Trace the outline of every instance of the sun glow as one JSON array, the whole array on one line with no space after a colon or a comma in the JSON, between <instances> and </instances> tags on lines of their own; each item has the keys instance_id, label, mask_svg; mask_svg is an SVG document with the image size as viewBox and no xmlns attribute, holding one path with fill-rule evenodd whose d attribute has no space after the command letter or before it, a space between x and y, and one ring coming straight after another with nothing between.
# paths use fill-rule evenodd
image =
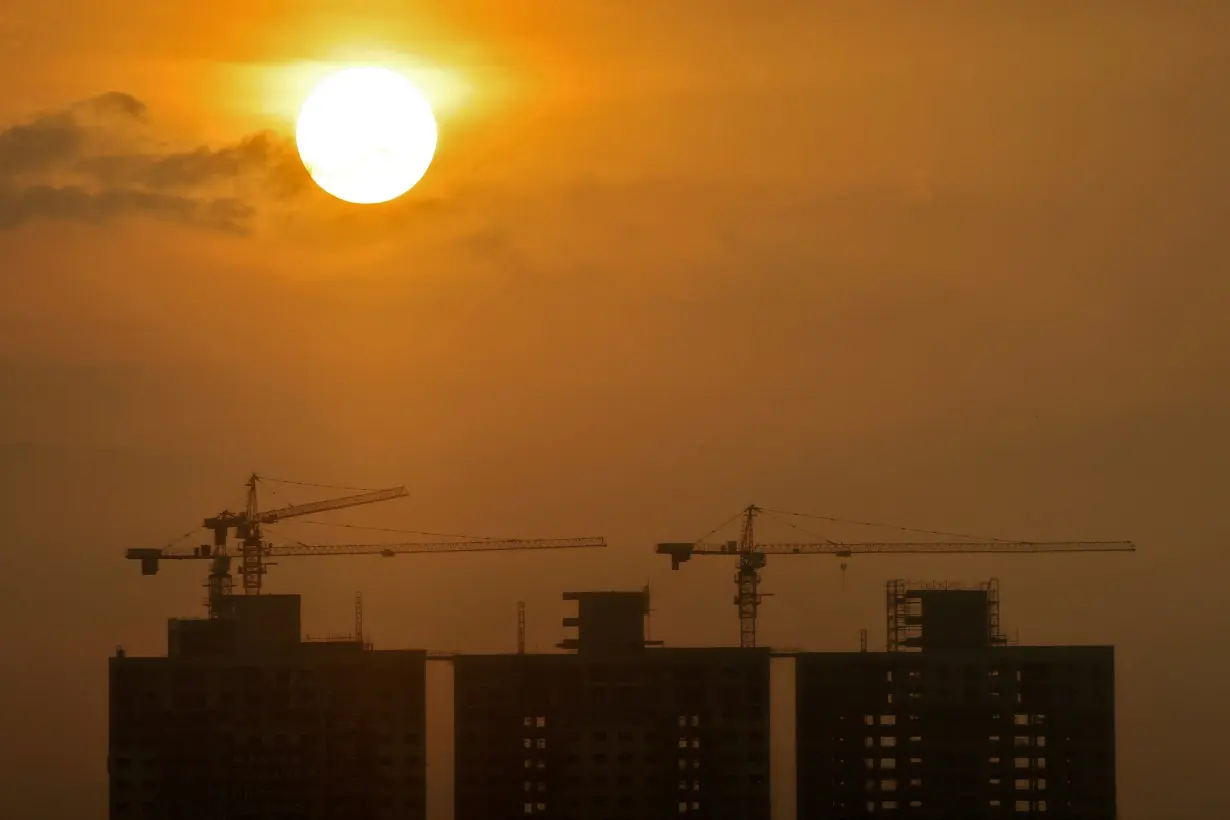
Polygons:
<instances>
[{"instance_id":1,"label":"sun glow","mask_svg":"<svg viewBox=\"0 0 1230 820\"><path fill-rule=\"evenodd\" d=\"M384 68L362 67L342 70L327 77L310 92L299 113L296 128L296 139L300 157L315 182L326 192L345 201L361 204L386 202L404 194L420 181L430 166L437 146L438 128L430 103L420 90L403 75Z\"/></svg>"}]
</instances>

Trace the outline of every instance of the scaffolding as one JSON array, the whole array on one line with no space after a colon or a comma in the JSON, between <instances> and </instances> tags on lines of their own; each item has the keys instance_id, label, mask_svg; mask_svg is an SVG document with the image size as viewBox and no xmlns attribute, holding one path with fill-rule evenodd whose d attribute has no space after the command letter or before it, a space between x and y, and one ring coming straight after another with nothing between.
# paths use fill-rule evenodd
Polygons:
<instances>
[{"instance_id":1,"label":"scaffolding","mask_svg":"<svg viewBox=\"0 0 1230 820\"><path fill-rule=\"evenodd\" d=\"M1000 615L1000 591L998 579L993 579L975 584L959 582L913 582L900 579L891 580L886 583L886 642L888 652L917 651L924 647L925 600L943 592L974 593L981 592L980 608L979 618L985 622L985 646L1003 646L1009 643L1002 631Z\"/></svg>"}]
</instances>

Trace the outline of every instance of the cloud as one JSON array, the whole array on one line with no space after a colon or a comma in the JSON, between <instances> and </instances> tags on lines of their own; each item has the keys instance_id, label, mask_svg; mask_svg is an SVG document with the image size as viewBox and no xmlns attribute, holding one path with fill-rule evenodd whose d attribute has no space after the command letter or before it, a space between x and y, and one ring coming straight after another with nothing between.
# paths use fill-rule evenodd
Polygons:
<instances>
[{"instance_id":1,"label":"cloud","mask_svg":"<svg viewBox=\"0 0 1230 820\"><path fill-rule=\"evenodd\" d=\"M304 178L288 142L266 132L246 137L237 144L218 149L201 148L181 153L157 154L107 155L83 159L77 166L105 185L114 186L139 185L156 190L174 190L195 189L223 182L261 176L275 184L272 193L285 194L297 192Z\"/></svg>"},{"instance_id":2,"label":"cloud","mask_svg":"<svg viewBox=\"0 0 1230 820\"><path fill-rule=\"evenodd\" d=\"M241 233L245 231L255 214L255 208L235 198L198 199L153 191L126 189L106 189L92 191L80 186L63 186L34 185L17 188L0 188L0 230L13 228L27 221L41 218L101 222L111 217L128 213L144 213L157 214L199 226Z\"/></svg>"},{"instance_id":3,"label":"cloud","mask_svg":"<svg viewBox=\"0 0 1230 820\"><path fill-rule=\"evenodd\" d=\"M44 171L75 159L90 149L88 144L91 131L100 125L117 124L121 121L143 122L147 116L144 104L130 95L118 92L111 92L72 105L63 110L41 116L26 123L16 125L0 132L0 179Z\"/></svg>"},{"instance_id":4,"label":"cloud","mask_svg":"<svg viewBox=\"0 0 1230 820\"><path fill-rule=\"evenodd\" d=\"M292 196L305 189L308 179L289 140L269 132L249 136L232 145L217 147L200 146L185 150L168 150L152 131L146 105L129 94L111 91L0 131L0 231L34 220L64 220L100 222L129 215L145 214L210 229L241 233L251 230L262 202Z\"/></svg>"}]
</instances>

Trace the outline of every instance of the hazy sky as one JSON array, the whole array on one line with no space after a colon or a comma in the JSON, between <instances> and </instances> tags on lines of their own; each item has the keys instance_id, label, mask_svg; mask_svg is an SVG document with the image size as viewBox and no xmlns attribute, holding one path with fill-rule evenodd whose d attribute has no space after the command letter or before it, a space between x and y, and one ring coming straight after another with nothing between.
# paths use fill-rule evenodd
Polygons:
<instances>
[{"instance_id":1,"label":"hazy sky","mask_svg":"<svg viewBox=\"0 0 1230 820\"><path fill-rule=\"evenodd\" d=\"M746 504L1014 538L1135 538L1142 550L1133 556L850 560L844 587L835 560L787 557L769 562L761 638L780 647L851 649L862 626L882 645L882 584L888 577L1002 579L1005 623L1027 643L1113 643L1118 647L1121 817L1230 817L1224 788L1226 576L1230 343L1228 270L1230 7L1218 2L858 3L609 0L516 2L364 0L216 0L205 7L143 0L7 0L0 8L0 567L0 817L57 820L105 816L106 660L119 643L135 654L163 652L166 616L199 612L203 571L179 565L146 579L121 558L125 547L161 545L240 496L246 473L364 486L406 483L410 499L335 519L430 531L516 536L606 535L606 553L305 561L272 569L270 589L303 592L309 633L347 632L353 591L365 592L369 630L380 645L499 651L513 648L516 600L528 601L531 645L545 650L559 639L563 589L654 585L654 636L675 644L737 641L729 563L705 558L673 574L651 544L697 537ZM345 207L312 188L288 144L290 120L309 82L336 60L390 58L411 66L440 110L441 152L419 188L387 207ZM371 540L368 534L299 526L294 538ZM889 531L807 526L827 538L883 538Z\"/></svg>"}]
</instances>

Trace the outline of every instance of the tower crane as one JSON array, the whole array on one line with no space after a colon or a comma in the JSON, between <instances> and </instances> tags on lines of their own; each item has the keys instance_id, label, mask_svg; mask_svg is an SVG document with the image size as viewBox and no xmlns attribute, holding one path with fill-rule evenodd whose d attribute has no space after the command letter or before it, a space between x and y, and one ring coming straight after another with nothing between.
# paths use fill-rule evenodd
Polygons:
<instances>
[{"instance_id":1,"label":"tower crane","mask_svg":"<svg viewBox=\"0 0 1230 820\"><path fill-rule=\"evenodd\" d=\"M735 556L737 560L735 580L737 590L734 601L740 615L740 647L755 647L758 610L764 595L759 591L760 571L765 567L768 555L825 554L843 558L858 554L931 554L1006 553L1017 554L1095 552L1135 552L1135 545L1129 541L1019 541L997 540L967 541L886 542L757 543L754 533L754 521L761 512L774 512L751 504L740 513L742 520L740 539L721 543L689 542L666 542L657 544L656 553L670 555L673 571L695 556Z\"/></svg>"},{"instance_id":2,"label":"tower crane","mask_svg":"<svg viewBox=\"0 0 1230 820\"><path fill-rule=\"evenodd\" d=\"M409 495L404 487L364 491L359 493L310 503L284 506L261 511L258 504L257 487L261 477L253 473L247 483L247 503L243 512L223 511L204 520L203 527L213 532L212 542L196 547L131 548L126 551L126 559L140 561L142 575L156 575L162 560L205 560L211 562L207 585L211 618L219 616L219 600L232 593L231 560L239 557L244 594L259 595L269 558L338 555L376 555L387 557L410 553L440 553L606 547L602 537L538 539L481 539L423 542L360 544L307 544L300 542L276 546L263 538L262 527L287 519L394 499ZM233 529L239 542L239 552L236 557L229 549L230 533Z\"/></svg>"}]
</instances>

